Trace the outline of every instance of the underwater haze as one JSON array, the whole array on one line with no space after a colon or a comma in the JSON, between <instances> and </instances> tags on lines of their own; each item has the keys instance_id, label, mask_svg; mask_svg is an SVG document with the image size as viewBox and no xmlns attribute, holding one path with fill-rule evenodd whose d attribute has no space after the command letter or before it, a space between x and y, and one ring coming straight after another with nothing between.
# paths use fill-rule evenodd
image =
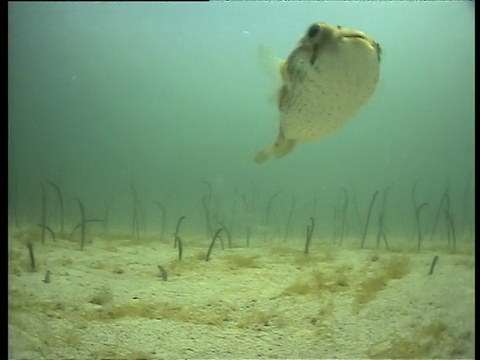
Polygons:
<instances>
[{"instance_id":1,"label":"underwater haze","mask_svg":"<svg viewBox=\"0 0 480 360\"><path fill-rule=\"evenodd\" d=\"M372 210L371 234L376 234L379 215L383 216L388 237L395 235L411 241L419 220L427 236L433 232L450 241L451 223L442 221L434 231L441 210L454 220L457 241L474 242L474 2L255 2L155 3L9 2L8 11L8 113L9 221L13 226L22 227L46 222L52 229L59 229L59 204L54 184L62 191L65 210L65 226L69 231L81 220L77 198L84 204L87 219L102 220L89 226L93 230L121 229L134 236L145 237L173 233L179 216L185 216L181 231L208 237L220 222L229 228L235 242L242 245L247 235L251 242L267 239L303 238L310 216L316 219L315 237L325 242L337 240L340 232L359 245L367 212L377 190L378 196ZM265 47L276 56L286 59L310 24L319 21L361 30L381 44L382 56L379 85L370 101L338 131L319 142L300 144L286 157L255 165L253 156L276 138L279 115L273 97L280 83L266 71L259 49ZM46 219L42 220L43 186L46 196ZM167 216L162 229L162 210Z\"/></svg>"}]
</instances>

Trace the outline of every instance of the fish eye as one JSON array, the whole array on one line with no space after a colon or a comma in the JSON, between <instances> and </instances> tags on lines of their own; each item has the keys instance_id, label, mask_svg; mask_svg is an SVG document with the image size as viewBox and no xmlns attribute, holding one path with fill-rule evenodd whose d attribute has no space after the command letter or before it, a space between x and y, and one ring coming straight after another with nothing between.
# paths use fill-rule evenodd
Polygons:
<instances>
[{"instance_id":1,"label":"fish eye","mask_svg":"<svg viewBox=\"0 0 480 360\"><path fill-rule=\"evenodd\" d=\"M312 38L316 36L320 30L320 26L318 24L314 24L309 28L307 32L307 36L310 38Z\"/></svg>"}]
</instances>

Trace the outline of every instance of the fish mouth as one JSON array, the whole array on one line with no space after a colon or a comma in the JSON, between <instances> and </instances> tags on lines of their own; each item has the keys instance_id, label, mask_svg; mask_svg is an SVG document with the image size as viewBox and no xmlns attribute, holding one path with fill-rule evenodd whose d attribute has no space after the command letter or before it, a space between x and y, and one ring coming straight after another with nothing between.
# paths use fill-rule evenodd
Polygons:
<instances>
[{"instance_id":1,"label":"fish mouth","mask_svg":"<svg viewBox=\"0 0 480 360\"><path fill-rule=\"evenodd\" d=\"M381 58L381 48L379 44L370 38L365 35L361 33L348 33L350 34L346 34L342 35L343 38L354 39L359 39L367 43L374 49L377 54L378 61L380 62Z\"/></svg>"},{"instance_id":2,"label":"fish mouth","mask_svg":"<svg viewBox=\"0 0 480 360\"><path fill-rule=\"evenodd\" d=\"M348 38L358 38L368 41L367 37L365 35L361 34L345 34L347 35L343 35L343 37Z\"/></svg>"},{"instance_id":3,"label":"fish mouth","mask_svg":"<svg viewBox=\"0 0 480 360\"><path fill-rule=\"evenodd\" d=\"M366 44L377 54L377 58L380 63L381 57L381 49L379 44L364 34L360 33L348 33L341 36L342 39L358 39ZM312 66L316 60L321 52L323 44L319 45L320 44L315 44L309 49L312 49L311 56L309 61ZM304 47L307 48L309 47Z\"/></svg>"},{"instance_id":4,"label":"fish mouth","mask_svg":"<svg viewBox=\"0 0 480 360\"><path fill-rule=\"evenodd\" d=\"M347 33L349 34L344 34L343 33L342 38L351 39L359 39L367 43L372 46L373 46L374 41L373 41L365 35L360 33Z\"/></svg>"}]
</instances>

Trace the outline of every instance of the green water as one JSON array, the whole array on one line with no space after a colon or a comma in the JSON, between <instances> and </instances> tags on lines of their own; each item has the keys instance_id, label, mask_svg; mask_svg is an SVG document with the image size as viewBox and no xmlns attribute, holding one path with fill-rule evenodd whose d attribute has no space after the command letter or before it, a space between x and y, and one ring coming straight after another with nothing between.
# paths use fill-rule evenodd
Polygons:
<instances>
[{"instance_id":1,"label":"green water","mask_svg":"<svg viewBox=\"0 0 480 360\"><path fill-rule=\"evenodd\" d=\"M205 207L212 232L223 222L235 239L245 239L248 231L251 242L304 236L310 216L316 219L314 236L325 242L338 241L340 232L360 243L371 197L378 189L379 193L372 210L369 232L376 235L385 191L388 187L383 214L387 234L413 239L416 224L415 211L425 202L419 220L426 238L431 235L438 212L440 217L435 234L443 243L448 235L447 213L453 218L458 241L473 242L474 233L474 4L469 2L326 2L100 3L8 3L8 119L9 219L12 225L22 227L42 221L42 197L40 183L46 184L46 223L57 232L60 226L60 204L50 180L61 188L65 210L65 227L68 232L81 220L77 197L84 203L87 219L108 220L91 225L92 230L124 229L129 234L138 220L140 236L156 236L161 230L162 214L158 202L166 209L165 235L173 234L178 217L185 215L182 233L208 235ZM253 156L276 137L277 110L270 99L279 85L262 70L257 51L262 45L284 59L311 23L318 21L364 30L382 45L381 79L375 94L366 106L337 133L316 143L301 145L283 159L254 165ZM439 207L443 194L448 190L450 208Z\"/></svg>"}]
</instances>

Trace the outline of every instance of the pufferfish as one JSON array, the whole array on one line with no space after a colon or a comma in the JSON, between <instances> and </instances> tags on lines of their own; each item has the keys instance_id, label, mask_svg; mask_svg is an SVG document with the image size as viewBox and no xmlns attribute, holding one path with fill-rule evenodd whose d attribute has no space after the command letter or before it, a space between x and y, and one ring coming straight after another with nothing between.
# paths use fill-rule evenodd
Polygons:
<instances>
[{"instance_id":1,"label":"pufferfish","mask_svg":"<svg viewBox=\"0 0 480 360\"><path fill-rule=\"evenodd\" d=\"M378 43L363 32L320 22L310 26L288 58L280 63L281 86L279 90L277 99L280 116L278 135L274 143L256 155L254 161L259 164L273 155L279 158L289 153L297 144L317 141L338 130L372 95L378 82L381 53L381 49Z\"/></svg>"}]
</instances>

